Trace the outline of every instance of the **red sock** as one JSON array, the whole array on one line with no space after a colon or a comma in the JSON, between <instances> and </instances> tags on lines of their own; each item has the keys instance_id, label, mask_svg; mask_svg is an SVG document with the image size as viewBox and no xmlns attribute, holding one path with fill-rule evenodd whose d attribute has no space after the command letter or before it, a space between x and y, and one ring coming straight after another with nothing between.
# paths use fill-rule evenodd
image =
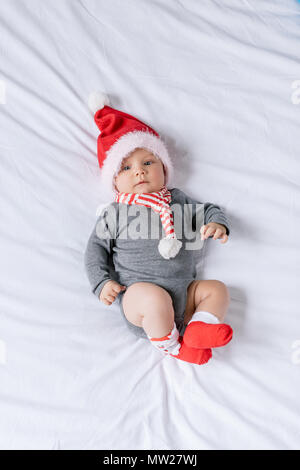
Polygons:
<instances>
[{"instance_id":1,"label":"red sock","mask_svg":"<svg viewBox=\"0 0 300 470\"><path fill-rule=\"evenodd\" d=\"M212 356L212 352L211 349L198 349L187 346L183 340L182 336L179 337L179 342L181 343L181 347L177 356L170 354L172 356L183 361L192 363L200 365L202 365L208 362Z\"/></svg>"},{"instance_id":2,"label":"red sock","mask_svg":"<svg viewBox=\"0 0 300 470\"><path fill-rule=\"evenodd\" d=\"M193 316L191 321L189 322L184 334L184 341L186 345L192 348L211 348L225 346L232 338L233 334L233 330L228 324L220 323L218 321L213 315L208 312L196 312ZM211 318L211 322L212 320L219 323L207 323L210 319L209 315L216 319ZM200 319L204 319L207 321L200 321Z\"/></svg>"},{"instance_id":3,"label":"red sock","mask_svg":"<svg viewBox=\"0 0 300 470\"><path fill-rule=\"evenodd\" d=\"M179 335L175 322L172 331L167 335L163 337L159 338L155 338L147 335L150 340L151 344L165 354L184 361L200 365L206 363L211 358L212 354L211 349L197 349L188 347L183 341L183 337Z\"/></svg>"}]
</instances>

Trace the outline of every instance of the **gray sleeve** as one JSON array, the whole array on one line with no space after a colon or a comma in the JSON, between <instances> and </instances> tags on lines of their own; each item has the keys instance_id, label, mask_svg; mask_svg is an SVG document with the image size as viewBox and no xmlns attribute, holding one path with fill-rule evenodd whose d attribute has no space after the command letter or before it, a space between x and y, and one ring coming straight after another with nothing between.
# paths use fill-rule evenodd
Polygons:
<instances>
[{"instance_id":1,"label":"gray sleeve","mask_svg":"<svg viewBox=\"0 0 300 470\"><path fill-rule=\"evenodd\" d=\"M92 292L99 298L102 289L107 282L114 279L113 272L112 274L113 268L112 254L114 242L114 233L113 228L107 219L108 215L105 208L99 217L93 230L89 238L84 255L84 260L85 270L90 283Z\"/></svg>"},{"instance_id":2,"label":"gray sleeve","mask_svg":"<svg viewBox=\"0 0 300 470\"><path fill-rule=\"evenodd\" d=\"M198 201L194 200L188 196L182 191L177 188L174 188L173 191L175 191L176 197L183 203L196 205L193 208L193 228L195 231L196 223L196 218L199 217L203 219L203 209L197 209L196 204L204 206L204 224L209 224L207 223L213 222L221 224L225 226L226 230L226 233L229 237L230 231L230 227L229 220L224 211L217 205L210 203L202 203Z\"/></svg>"},{"instance_id":3,"label":"gray sleeve","mask_svg":"<svg viewBox=\"0 0 300 470\"><path fill-rule=\"evenodd\" d=\"M213 222L221 224L225 226L226 230L226 234L229 236L230 232L229 225L229 219L219 206L211 203L205 203L204 206L204 224L209 224L207 223Z\"/></svg>"}]
</instances>

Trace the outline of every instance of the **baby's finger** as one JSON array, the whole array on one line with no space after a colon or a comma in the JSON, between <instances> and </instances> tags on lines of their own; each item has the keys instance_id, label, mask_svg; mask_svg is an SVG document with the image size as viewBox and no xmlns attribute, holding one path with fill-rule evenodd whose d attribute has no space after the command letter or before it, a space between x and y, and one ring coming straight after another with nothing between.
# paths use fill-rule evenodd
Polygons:
<instances>
[{"instance_id":1,"label":"baby's finger","mask_svg":"<svg viewBox=\"0 0 300 470\"><path fill-rule=\"evenodd\" d=\"M114 291L115 292L118 294L120 294L118 293L126 289L126 286L118 285L117 284L112 287L112 288Z\"/></svg>"},{"instance_id":2,"label":"baby's finger","mask_svg":"<svg viewBox=\"0 0 300 470\"><path fill-rule=\"evenodd\" d=\"M206 231L204 235L204 239L206 239L210 236L213 235L216 229L215 228L210 226Z\"/></svg>"},{"instance_id":3,"label":"baby's finger","mask_svg":"<svg viewBox=\"0 0 300 470\"><path fill-rule=\"evenodd\" d=\"M204 225L200 228L201 240L203 240L207 237L205 235L208 228L209 228L208 225Z\"/></svg>"},{"instance_id":4,"label":"baby's finger","mask_svg":"<svg viewBox=\"0 0 300 470\"><path fill-rule=\"evenodd\" d=\"M204 234L205 231L207 227L207 225L203 225L202 227L201 225L200 232L201 235Z\"/></svg>"},{"instance_id":5,"label":"baby's finger","mask_svg":"<svg viewBox=\"0 0 300 470\"><path fill-rule=\"evenodd\" d=\"M222 245L223 244L226 243L228 239L228 235L226 234L224 234L221 240Z\"/></svg>"},{"instance_id":6,"label":"baby's finger","mask_svg":"<svg viewBox=\"0 0 300 470\"><path fill-rule=\"evenodd\" d=\"M223 234L223 230L219 228L218 228L215 233L213 237L214 240L218 239Z\"/></svg>"},{"instance_id":7,"label":"baby's finger","mask_svg":"<svg viewBox=\"0 0 300 470\"><path fill-rule=\"evenodd\" d=\"M106 295L105 299L110 302L114 302L115 300L115 296L111 295Z\"/></svg>"}]
</instances>

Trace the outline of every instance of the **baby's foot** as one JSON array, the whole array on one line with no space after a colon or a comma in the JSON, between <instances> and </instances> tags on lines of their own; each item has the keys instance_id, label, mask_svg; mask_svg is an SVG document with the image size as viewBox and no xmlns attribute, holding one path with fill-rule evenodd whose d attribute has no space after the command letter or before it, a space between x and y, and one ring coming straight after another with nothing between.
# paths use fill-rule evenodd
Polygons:
<instances>
[{"instance_id":1,"label":"baby's foot","mask_svg":"<svg viewBox=\"0 0 300 470\"><path fill-rule=\"evenodd\" d=\"M178 339L178 340L181 344L181 346L178 354L177 355L169 354L172 356L178 359L188 362L200 365L207 363L212 356L212 352L211 349L198 349L190 347L183 341L183 337L181 335Z\"/></svg>"},{"instance_id":2,"label":"baby's foot","mask_svg":"<svg viewBox=\"0 0 300 470\"><path fill-rule=\"evenodd\" d=\"M207 323L200 321L194 321L189 323L185 330L183 338L186 345L192 348L211 348L220 347L226 345L231 340L233 335L233 331L231 327L227 324L213 324Z\"/></svg>"}]
</instances>

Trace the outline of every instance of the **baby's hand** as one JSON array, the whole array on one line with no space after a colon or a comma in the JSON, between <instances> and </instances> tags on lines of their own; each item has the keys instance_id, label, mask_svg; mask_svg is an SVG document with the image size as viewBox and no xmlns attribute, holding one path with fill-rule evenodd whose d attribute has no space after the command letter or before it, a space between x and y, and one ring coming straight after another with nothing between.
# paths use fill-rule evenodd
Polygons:
<instances>
[{"instance_id":1,"label":"baby's hand","mask_svg":"<svg viewBox=\"0 0 300 470\"><path fill-rule=\"evenodd\" d=\"M201 238L201 240L204 240L209 237L213 235L213 239L215 240L219 238L221 238L221 242L222 244L226 243L228 239L228 235L226 233L226 228L224 225L212 222L202 226L200 230Z\"/></svg>"},{"instance_id":2,"label":"baby's hand","mask_svg":"<svg viewBox=\"0 0 300 470\"><path fill-rule=\"evenodd\" d=\"M116 282L116 281L111 280L106 283L101 291L99 298L103 303L107 305L111 305L115 300L118 294L126 289L126 286L123 286Z\"/></svg>"}]
</instances>

